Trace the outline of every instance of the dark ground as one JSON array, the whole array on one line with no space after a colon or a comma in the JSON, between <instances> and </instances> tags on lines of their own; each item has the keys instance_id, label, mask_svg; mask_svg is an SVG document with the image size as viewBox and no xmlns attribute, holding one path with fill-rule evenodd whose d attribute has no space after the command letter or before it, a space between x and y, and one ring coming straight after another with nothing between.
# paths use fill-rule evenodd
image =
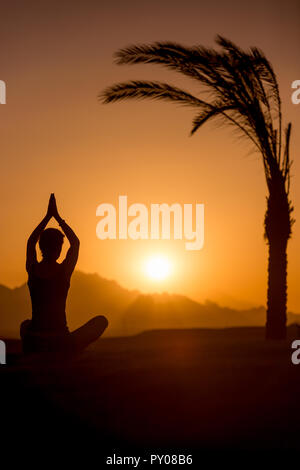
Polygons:
<instances>
[{"instance_id":1,"label":"dark ground","mask_svg":"<svg viewBox=\"0 0 300 470\"><path fill-rule=\"evenodd\" d=\"M8 341L8 364L0 366L2 446L11 449L11 457L20 453L25 464L35 463L35 449L39 448L45 457L57 459L63 454L97 456L96 468L105 467L105 457L112 455L149 457L150 453L173 453L194 454L194 468L199 468L199 460L204 454L213 456L231 452L236 456L241 452L245 456L264 451L276 458L277 452L300 450L300 367L291 363L291 344L298 334L296 327L290 326L287 341L265 342L263 328L238 328L222 330L171 330L151 331L132 337L103 339L72 360L60 357L39 356L23 357L20 353L20 342Z\"/></svg>"}]
</instances>

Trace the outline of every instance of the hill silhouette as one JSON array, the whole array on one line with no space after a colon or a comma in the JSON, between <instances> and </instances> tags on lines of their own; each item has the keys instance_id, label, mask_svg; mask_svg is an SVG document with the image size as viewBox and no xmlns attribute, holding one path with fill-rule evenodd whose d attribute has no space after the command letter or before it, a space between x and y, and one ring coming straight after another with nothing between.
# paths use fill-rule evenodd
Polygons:
<instances>
[{"instance_id":1,"label":"hill silhouette","mask_svg":"<svg viewBox=\"0 0 300 470\"><path fill-rule=\"evenodd\" d=\"M73 330L95 315L104 314L108 318L110 326L105 334L107 336L119 336L135 334L145 330L171 328L219 328L249 326L264 326L266 313L263 306L255 308L240 310L220 306L216 303L208 301L202 304L180 295L162 294L151 294L145 295L136 290L130 291L120 286L117 282L103 278L97 274L88 274L78 271L73 274L67 305L67 317L69 328ZM25 318L30 318L31 312L30 299L27 284L13 289L0 285L0 337L18 338L19 334L19 325ZM288 324L300 322L300 315L288 313Z\"/></svg>"}]
</instances>

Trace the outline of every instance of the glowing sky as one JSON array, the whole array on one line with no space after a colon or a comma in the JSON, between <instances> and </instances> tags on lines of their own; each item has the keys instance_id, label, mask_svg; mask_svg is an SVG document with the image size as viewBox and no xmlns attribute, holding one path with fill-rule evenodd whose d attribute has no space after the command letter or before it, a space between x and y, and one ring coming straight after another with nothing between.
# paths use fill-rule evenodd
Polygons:
<instances>
[{"instance_id":1,"label":"glowing sky","mask_svg":"<svg viewBox=\"0 0 300 470\"><path fill-rule=\"evenodd\" d=\"M263 225L266 191L262 164L258 155L250 152L251 148L244 140L238 141L228 128L217 128L212 124L202 128L195 136L189 137L194 111L170 104L146 102L127 102L104 106L97 101L98 93L112 83L129 79L160 79L197 92L197 86L180 76L154 66L119 67L113 64L113 53L119 48L135 43L170 40L189 45L200 44L211 46L217 33L228 37L243 47L254 45L261 47L273 64L279 80L283 104L284 119L293 123L291 156L294 161L291 195L297 220L300 206L300 146L299 125L300 107L291 103L291 82L300 78L299 50L300 38L300 5L298 1L205 2L197 1L104 1L2 2L0 18L0 79L7 83L7 105L0 105L1 182L0 187L1 212L0 283L11 286L19 285L26 280L25 265L26 238L45 213L49 192L55 192L60 213L75 230L82 242L78 269L116 280L124 287L148 292L163 290L184 294L198 300L212 299L227 305L240 306L264 304L266 295L267 248L263 239ZM205 241L203 250L189 252L184 249L184 241L142 240L99 241L96 236L96 207L105 202L117 205L118 195L127 195L129 203L205 203ZM300 312L299 270L300 225L298 220L289 247L289 310ZM157 254L166 256L172 264L171 274L159 282L145 274L145 260Z\"/></svg>"}]
</instances>

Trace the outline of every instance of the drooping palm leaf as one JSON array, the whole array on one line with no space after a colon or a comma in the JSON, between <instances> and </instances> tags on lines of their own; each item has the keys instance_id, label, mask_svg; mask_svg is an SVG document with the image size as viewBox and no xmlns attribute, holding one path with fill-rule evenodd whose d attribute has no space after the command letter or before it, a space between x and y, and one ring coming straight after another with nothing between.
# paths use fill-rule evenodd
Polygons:
<instances>
[{"instance_id":1,"label":"drooping palm leaf","mask_svg":"<svg viewBox=\"0 0 300 470\"><path fill-rule=\"evenodd\" d=\"M181 73L190 78L194 79L209 92L210 100L203 100L179 88L161 82L135 81L114 85L106 89L99 97L107 103L129 98L143 99L145 98L166 100L200 108L194 119L191 134L195 133L204 123L213 118L222 117L224 122L235 125L237 129L251 141L261 153L268 186L274 172L280 171L288 188L289 169L288 154L289 136L285 141L284 159L281 154L282 128L281 104L278 85L275 74L271 65L262 52L257 47L245 52L233 43L221 36L217 36L217 44L221 47L221 51L200 46L186 47L176 43L168 42L158 42L148 45L135 45L119 50L115 55L117 64L159 64Z\"/></svg>"},{"instance_id":2,"label":"drooping palm leaf","mask_svg":"<svg viewBox=\"0 0 300 470\"><path fill-rule=\"evenodd\" d=\"M161 82L147 81L129 81L131 82L122 83L114 85L106 89L99 97L104 99L104 103L108 103L130 98L141 99L149 98L156 99L161 99L195 107L195 106L199 107L206 105L204 101L197 98L191 94L179 88Z\"/></svg>"}]
</instances>

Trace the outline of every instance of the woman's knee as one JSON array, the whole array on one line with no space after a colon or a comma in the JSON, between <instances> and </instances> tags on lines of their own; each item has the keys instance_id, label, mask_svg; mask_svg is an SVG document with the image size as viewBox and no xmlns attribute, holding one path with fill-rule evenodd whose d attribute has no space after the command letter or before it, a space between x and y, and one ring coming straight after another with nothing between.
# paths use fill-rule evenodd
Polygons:
<instances>
[{"instance_id":1,"label":"woman's knee","mask_svg":"<svg viewBox=\"0 0 300 470\"><path fill-rule=\"evenodd\" d=\"M97 329L104 331L107 327L108 325L108 321L106 317L102 315L95 316L92 320L95 325Z\"/></svg>"}]
</instances>

